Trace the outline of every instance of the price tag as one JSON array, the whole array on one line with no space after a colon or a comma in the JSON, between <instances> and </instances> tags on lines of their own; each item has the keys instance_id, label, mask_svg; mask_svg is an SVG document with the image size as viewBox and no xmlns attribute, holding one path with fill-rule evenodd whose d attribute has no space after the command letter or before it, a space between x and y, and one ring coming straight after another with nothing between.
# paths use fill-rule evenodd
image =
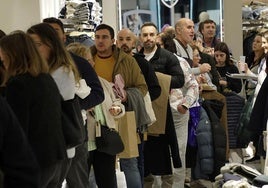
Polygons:
<instances>
[{"instance_id":1,"label":"price tag","mask_svg":"<svg viewBox=\"0 0 268 188\"><path fill-rule=\"evenodd\" d=\"M96 122L96 137L101 137L101 124L98 122Z\"/></svg>"}]
</instances>

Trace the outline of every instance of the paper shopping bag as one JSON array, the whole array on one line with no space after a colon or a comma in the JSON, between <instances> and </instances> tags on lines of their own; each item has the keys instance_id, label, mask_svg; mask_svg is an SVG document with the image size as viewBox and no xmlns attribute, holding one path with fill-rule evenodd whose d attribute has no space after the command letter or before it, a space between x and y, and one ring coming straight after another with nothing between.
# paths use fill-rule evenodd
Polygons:
<instances>
[{"instance_id":1,"label":"paper shopping bag","mask_svg":"<svg viewBox=\"0 0 268 188\"><path fill-rule=\"evenodd\" d=\"M118 154L119 158L131 158L136 157L139 155L138 152L138 145L136 127L135 112L133 111L127 111L123 117L118 120L118 127L119 133L121 137L124 144L124 151Z\"/></svg>"},{"instance_id":2,"label":"paper shopping bag","mask_svg":"<svg viewBox=\"0 0 268 188\"><path fill-rule=\"evenodd\" d=\"M148 135L154 135L165 134L166 122L166 117L168 101L169 94L170 88L171 77L172 76L157 72L156 73L160 85L161 87L161 95L156 99L152 102L152 106L156 117L156 121L148 128Z\"/></svg>"}]
</instances>

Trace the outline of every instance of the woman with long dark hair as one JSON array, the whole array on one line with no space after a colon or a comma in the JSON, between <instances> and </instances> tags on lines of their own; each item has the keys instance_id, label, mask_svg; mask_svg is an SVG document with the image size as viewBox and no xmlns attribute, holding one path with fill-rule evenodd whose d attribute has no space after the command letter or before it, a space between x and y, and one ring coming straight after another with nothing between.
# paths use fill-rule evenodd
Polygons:
<instances>
[{"instance_id":1,"label":"woman with long dark hair","mask_svg":"<svg viewBox=\"0 0 268 188\"><path fill-rule=\"evenodd\" d=\"M234 91L232 92L238 93L240 92L242 87L242 83L240 79L234 79L227 76L225 75L228 74L239 73L238 69L234 64L232 60L231 62L230 56L230 52L228 47L226 43L222 42L221 42L217 44L214 49L214 57L216 61L216 68L220 75L220 82L219 80L220 86L220 92L222 93L229 92Z\"/></svg>"}]
</instances>

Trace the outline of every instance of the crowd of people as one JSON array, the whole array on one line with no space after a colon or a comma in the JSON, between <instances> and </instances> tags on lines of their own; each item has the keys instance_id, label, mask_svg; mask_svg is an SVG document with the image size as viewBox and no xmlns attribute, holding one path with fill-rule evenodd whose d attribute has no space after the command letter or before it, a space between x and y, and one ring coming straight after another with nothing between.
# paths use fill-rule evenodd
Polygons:
<instances>
[{"instance_id":1,"label":"crowd of people","mask_svg":"<svg viewBox=\"0 0 268 188\"><path fill-rule=\"evenodd\" d=\"M252 52L246 55L246 63L234 61L229 46L217 37L216 23L208 17L196 25L190 18L181 18L172 26L164 27L160 33L158 28L153 22L146 22L141 26L140 36L136 36L130 29L124 28L116 33L112 27L106 24L99 24L94 31L94 45L90 46L75 42L65 45L66 36L61 19L45 18L43 22L32 26L25 31L18 30L7 34L0 32L0 79L1 83L0 114L1 127L0 140L0 165L1 175L0 182L3 187L61 188L66 181L66 187L92 188L90 187L106 188L117 187L116 167L124 173L127 188L151 188L155 186L166 188L183 188L187 185L194 187L212 187L215 176L220 173L220 167L228 162L229 154L226 97L233 95L240 95L244 88L246 92L246 100L253 96L252 114L254 115L245 128L254 133L244 139L242 143L247 144L252 140L257 149L260 143L258 138L267 127L267 93L266 64L267 38L262 34L257 34L252 44ZM138 151L127 155L113 155L99 151L96 145L97 122L117 130L124 126L136 125L134 133L138 140L136 144L129 146L125 143L125 149L133 148ZM78 97L86 136L79 145L69 147L66 143L62 118L62 102L72 100ZM233 78L228 75L241 73L240 66L245 68L245 74L258 78L244 80ZM217 138L218 132L207 128L207 121L211 122L212 128L216 122L221 125L216 128L224 134ZM114 90L119 77L122 86L119 94ZM127 124L122 123L121 118L131 118L128 112L134 112L134 118L128 119ZM203 122L204 112L210 118ZM221 147L223 151L219 154L214 151ZM256 152L256 155L266 156L263 152ZM88 177L94 170L94 179ZM147 108L153 112L154 121ZM206 136L199 139L202 134ZM259 126L254 125L257 121Z\"/></svg>"}]
</instances>

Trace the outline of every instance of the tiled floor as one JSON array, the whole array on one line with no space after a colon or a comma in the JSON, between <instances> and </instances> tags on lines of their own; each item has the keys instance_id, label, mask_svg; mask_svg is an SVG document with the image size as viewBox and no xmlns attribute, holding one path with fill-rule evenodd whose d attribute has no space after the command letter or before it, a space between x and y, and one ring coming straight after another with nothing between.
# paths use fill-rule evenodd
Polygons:
<instances>
[{"instance_id":1,"label":"tiled floor","mask_svg":"<svg viewBox=\"0 0 268 188\"><path fill-rule=\"evenodd\" d=\"M121 172L117 169L116 171L117 181L118 188L127 188L125 180L125 177L123 172ZM94 176L94 174L90 173L90 177L89 177L91 181L89 181L93 184L90 185L90 188L97 188L97 187L94 182L94 178L92 181L92 176ZM63 188L68 188L66 187L66 183L64 180L62 187Z\"/></svg>"}]
</instances>

